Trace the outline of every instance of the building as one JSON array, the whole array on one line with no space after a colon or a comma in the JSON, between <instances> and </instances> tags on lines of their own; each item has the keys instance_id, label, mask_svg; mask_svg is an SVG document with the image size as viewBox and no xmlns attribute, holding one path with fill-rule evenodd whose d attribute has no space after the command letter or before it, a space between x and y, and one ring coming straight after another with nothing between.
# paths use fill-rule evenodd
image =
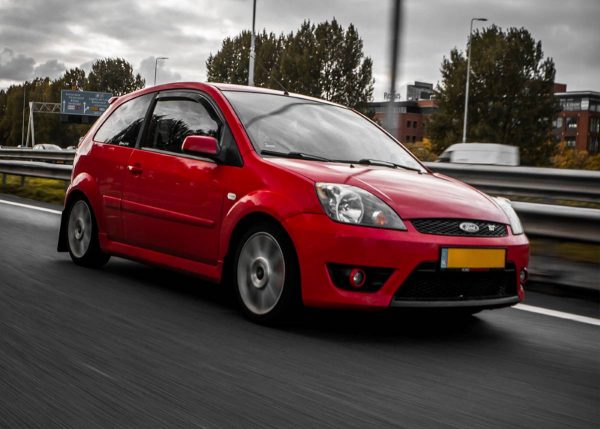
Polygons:
<instances>
[{"instance_id":1,"label":"building","mask_svg":"<svg viewBox=\"0 0 600 429\"><path fill-rule=\"evenodd\" d=\"M423 140L424 132L424 124L426 115L431 114L435 108L433 105L433 100L421 100L417 101L404 101L394 102L393 108L395 116L397 114L397 130L392 133L401 143L412 143ZM385 118L389 104L386 100L379 102L373 102L368 104L369 108L375 112L374 120L381 124L385 123Z\"/></svg>"},{"instance_id":2,"label":"building","mask_svg":"<svg viewBox=\"0 0 600 429\"><path fill-rule=\"evenodd\" d=\"M432 97L434 93L433 88L433 84L429 83L415 81L414 85L407 85L406 101L394 101L394 114L398 115L396 132L393 133L395 137L403 143L414 143L423 140L424 134L425 122L426 118L436 110L436 106ZM371 102L367 106L375 112L374 119L378 122L384 124L387 109L389 105L388 101Z\"/></svg>"},{"instance_id":3,"label":"building","mask_svg":"<svg viewBox=\"0 0 600 429\"><path fill-rule=\"evenodd\" d=\"M414 84L407 86L407 91L406 100L412 101L419 100L427 100L431 99L434 94L433 85L434 84L416 81L415 80Z\"/></svg>"},{"instance_id":4,"label":"building","mask_svg":"<svg viewBox=\"0 0 600 429\"><path fill-rule=\"evenodd\" d=\"M600 153L600 92L592 91L566 91L566 85L557 84L555 86L556 96L560 102L561 110L553 122L553 133L556 141L564 141L568 147L580 150L585 150L592 154Z\"/></svg>"}]
</instances>

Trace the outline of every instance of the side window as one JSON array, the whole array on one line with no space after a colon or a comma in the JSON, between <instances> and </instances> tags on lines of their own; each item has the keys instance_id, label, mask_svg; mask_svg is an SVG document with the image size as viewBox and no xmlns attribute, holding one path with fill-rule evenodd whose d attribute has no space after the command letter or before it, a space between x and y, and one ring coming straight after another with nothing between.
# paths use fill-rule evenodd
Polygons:
<instances>
[{"instance_id":1,"label":"side window","mask_svg":"<svg viewBox=\"0 0 600 429\"><path fill-rule=\"evenodd\" d=\"M125 146L134 147L144 119L147 109L152 98L153 94L147 94L131 100L123 104L116 109L102 125L96 134L94 140L100 142Z\"/></svg>"},{"instance_id":2,"label":"side window","mask_svg":"<svg viewBox=\"0 0 600 429\"><path fill-rule=\"evenodd\" d=\"M154 109L147 138L142 146L180 154L183 141L188 135L199 135L212 136L220 140L221 130L221 125L216 118L216 115L209 111L209 107L198 101L187 99L159 99Z\"/></svg>"}]
</instances>

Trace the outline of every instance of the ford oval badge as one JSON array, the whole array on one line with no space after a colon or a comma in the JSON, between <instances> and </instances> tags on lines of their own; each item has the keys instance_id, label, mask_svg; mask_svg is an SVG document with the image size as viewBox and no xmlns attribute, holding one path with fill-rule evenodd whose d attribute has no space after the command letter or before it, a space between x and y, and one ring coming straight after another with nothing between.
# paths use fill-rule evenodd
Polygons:
<instances>
[{"instance_id":1,"label":"ford oval badge","mask_svg":"<svg viewBox=\"0 0 600 429\"><path fill-rule=\"evenodd\" d=\"M459 228L463 231L467 232L468 233L475 233L479 231L479 227L477 224L470 222L463 222L459 224Z\"/></svg>"}]
</instances>

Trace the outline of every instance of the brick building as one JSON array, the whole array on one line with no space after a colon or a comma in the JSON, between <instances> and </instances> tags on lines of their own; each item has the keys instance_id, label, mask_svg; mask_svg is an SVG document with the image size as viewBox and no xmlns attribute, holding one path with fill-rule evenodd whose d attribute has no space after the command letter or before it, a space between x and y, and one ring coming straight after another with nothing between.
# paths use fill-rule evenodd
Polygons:
<instances>
[{"instance_id":1,"label":"brick building","mask_svg":"<svg viewBox=\"0 0 600 429\"><path fill-rule=\"evenodd\" d=\"M411 143L422 141L424 136L425 121L427 117L433 113L437 108L433 99L433 84L422 82L417 81L413 84L407 86L406 101L394 101L394 113L398 115L397 123L398 127L392 134L403 143ZM389 101L381 101L367 104L375 113L375 120L380 123L384 123L387 110L389 105Z\"/></svg>"},{"instance_id":2,"label":"brick building","mask_svg":"<svg viewBox=\"0 0 600 429\"><path fill-rule=\"evenodd\" d=\"M562 84L555 84L555 95L560 102L561 110L553 122L553 133L556 141L565 141L567 146L579 150L585 150L592 154L600 153L600 92L592 91L566 91L566 85Z\"/></svg>"}]
</instances>

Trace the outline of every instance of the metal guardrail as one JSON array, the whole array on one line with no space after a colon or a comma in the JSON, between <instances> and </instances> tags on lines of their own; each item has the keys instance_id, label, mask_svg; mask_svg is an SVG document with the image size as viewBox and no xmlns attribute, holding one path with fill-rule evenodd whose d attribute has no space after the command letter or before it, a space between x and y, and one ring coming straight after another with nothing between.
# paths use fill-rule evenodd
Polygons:
<instances>
[{"instance_id":1,"label":"metal guardrail","mask_svg":"<svg viewBox=\"0 0 600 429\"><path fill-rule=\"evenodd\" d=\"M71 179L72 165L68 164L55 164L47 162L31 161L1 160L0 158L0 173L4 175L12 175L24 177L32 177L63 180L68 182ZM3 177L3 186L5 183L5 177Z\"/></svg>"},{"instance_id":2,"label":"metal guardrail","mask_svg":"<svg viewBox=\"0 0 600 429\"><path fill-rule=\"evenodd\" d=\"M493 166L481 165L430 162L425 165L432 170L465 182L487 193L523 197L545 198L555 200L563 199L567 200L593 202L600 203L600 172L595 171L527 167Z\"/></svg>"},{"instance_id":3,"label":"metal guardrail","mask_svg":"<svg viewBox=\"0 0 600 429\"><path fill-rule=\"evenodd\" d=\"M29 161L54 162L59 162L72 164L75 154L75 150L65 150L58 151L23 149L4 149L0 149L0 159L10 160Z\"/></svg>"},{"instance_id":4,"label":"metal guardrail","mask_svg":"<svg viewBox=\"0 0 600 429\"><path fill-rule=\"evenodd\" d=\"M428 167L434 171L463 181L488 193L521 196L528 196L548 198L560 198L600 202L600 172L526 167L507 167L435 163L425 163ZM600 210L544 204L537 204L513 201L512 205L520 216L528 235L541 237L600 244ZM36 151L25 149L0 149L0 174L56 179L70 181L74 151ZM70 164L56 164L57 160Z\"/></svg>"},{"instance_id":5,"label":"metal guardrail","mask_svg":"<svg viewBox=\"0 0 600 429\"><path fill-rule=\"evenodd\" d=\"M512 201L511 204L518 214L528 236L533 237L541 237L557 239L569 241L575 241L600 244L600 209L594 209L541 204Z\"/></svg>"}]
</instances>

